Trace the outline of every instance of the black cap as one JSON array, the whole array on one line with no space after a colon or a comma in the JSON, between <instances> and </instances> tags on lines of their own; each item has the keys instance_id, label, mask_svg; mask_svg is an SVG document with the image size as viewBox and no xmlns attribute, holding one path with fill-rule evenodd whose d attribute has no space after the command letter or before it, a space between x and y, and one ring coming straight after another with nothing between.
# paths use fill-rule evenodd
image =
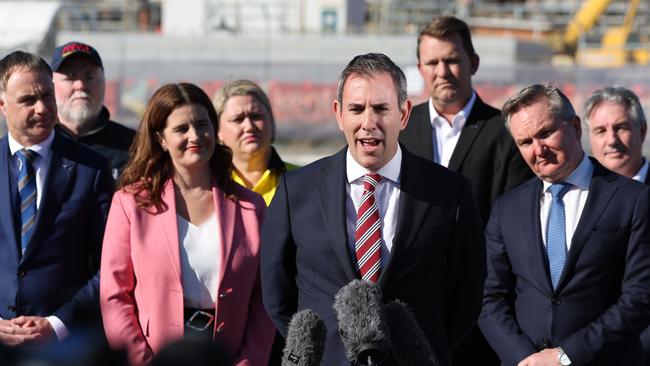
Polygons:
<instances>
[{"instance_id":1,"label":"black cap","mask_svg":"<svg viewBox=\"0 0 650 366\"><path fill-rule=\"evenodd\" d=\"M60 46L55 49L52 58L51 67L53 71L57 71L65 60L73 56L81 56L87 58L103 69L103 63L97 51L92 46L79 42L75 42L73 41Z\"/></svg>"}]
</instances>

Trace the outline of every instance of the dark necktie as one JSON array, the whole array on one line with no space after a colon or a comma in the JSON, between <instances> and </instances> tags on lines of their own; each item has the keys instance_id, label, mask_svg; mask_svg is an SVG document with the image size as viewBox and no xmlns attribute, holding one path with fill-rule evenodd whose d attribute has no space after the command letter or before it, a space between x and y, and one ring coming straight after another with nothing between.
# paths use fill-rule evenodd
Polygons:
<instances>
[{"instance_id":1,"label":"dark necktie","mask_svg":"<svg viewBox=\"0 0 650 366\"><path fill-rule=\"evenodd\" d=\"M564 206L563 197L572 185L565 183L557 183L552 185L548 188L552 195L552 201L549 216L547 231L547 251L549 262L549 267L553 288L556 289L565 264L567 251L566 240L565 207Z\"/></svg>"},{"instance_id":2,"label":"dark necktie","mask_svg":"<svg viewBox=\"0 0 650 366\"><path fill-rule=\"evenodd\" d=\"M381 179L380 174L368 174L364 176L364 189L361 200L361 204L358 211L355 238L355 247L357 262L357 268L363 280L366 280L374 283L378 280L381 270L381 226L377 203L374 194L375 190Z\"/></svg>"},{"instance_id":3,"label":"dark necktie","mask_svg":"<svg viewBox=\"0 0 650 366\"><path fill-rule=\"evenodd\" d=\"M29 241L34 231L37 210L36 205L37 194L35 172L32 164L38 155L34 152L23 148L15 153L21 163L18 182L18 190L20 201L21 225L21 241L22 253L24 253L29 243Z\"/></svg>"}]
</instances>

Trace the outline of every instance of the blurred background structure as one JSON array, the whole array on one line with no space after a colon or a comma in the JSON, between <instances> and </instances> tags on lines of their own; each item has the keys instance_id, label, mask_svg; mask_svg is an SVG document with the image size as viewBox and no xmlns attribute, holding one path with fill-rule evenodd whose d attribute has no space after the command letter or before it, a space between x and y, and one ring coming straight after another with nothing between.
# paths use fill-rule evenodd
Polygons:
<instances>
[{"instance_id":1,"label":"blurred background structure","mask_svg":"<svg viewBox=\"0 0 650 366\"><path fill-rule=\"evenodd\" d=\"M38 53L48 60L55 45L74 40L92 44L103 57L107 79L106 104L116 120L135 128L146 101L156 88L167 82L190 81L202 86L210 96L222 85L234 79L248 78L263 86L271 98L278 128L278 142L282 155L297 163L305 163L345 145L336 125L331 105L336 93L336 80L339 72L354 55L369 52L383 52L397 62L407 73L410 95L416 103L428 97L417 70L416 41L419 30L436 14L454 14L471 25L475 46L482 60L473 85L487 102L499 108L508 96L525 85L537 82L551 82L564 89L580 113L584 99L597 88L614 84L627 87L638 93L646 113L650 115L650 1L644 0L427 0L100 0L12 1L0 0L0 57L17 48Z\"/></svg>"}]
</instances>

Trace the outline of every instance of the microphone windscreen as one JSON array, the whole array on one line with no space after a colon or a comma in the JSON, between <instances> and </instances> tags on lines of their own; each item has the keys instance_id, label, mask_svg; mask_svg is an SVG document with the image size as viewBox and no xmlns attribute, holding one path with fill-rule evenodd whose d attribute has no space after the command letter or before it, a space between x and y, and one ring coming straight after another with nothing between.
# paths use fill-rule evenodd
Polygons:
<instances>
[{"instance_id":1,"label":"microphone windscreen","mask_svg":"<svg viewBox=\"0 0 650 366\"><path fill-rule=\"evenodd\" d=\"M337 316L338 323L341 340L346 350L346 356L353 363L367 365L369 355L375 363L383 360L390 352L390 343L387 323L380 289L369 282L360 280L354 280L339 290L335 297L335 301L333 307Z\"/></svg>"},{"instance_id":2,"label":"microphone windscreen","mask_svg":"<svg viewBox=\"0 0 650 366\"><path fill-rule=\"evenodd\" d=\"M400 366L438 366L439 363L424 333L420 327L414 315L404 302L396 300L385 305L385 310L389 328L393 353L393 357Z\"/></svg>"},{"instance_id":3,"label":"microphone windscreen","mask_svg":"<svg viewBox=\"0 0 650 366\"><path fill-rule=\"evenodd\" d=\"M325 344L327 330L324 322L316 313L309 309L305 309L298 312L292 316L288 327L285 347L283 351L282 366L320 366Z\"/></svg>"}]
</instances>

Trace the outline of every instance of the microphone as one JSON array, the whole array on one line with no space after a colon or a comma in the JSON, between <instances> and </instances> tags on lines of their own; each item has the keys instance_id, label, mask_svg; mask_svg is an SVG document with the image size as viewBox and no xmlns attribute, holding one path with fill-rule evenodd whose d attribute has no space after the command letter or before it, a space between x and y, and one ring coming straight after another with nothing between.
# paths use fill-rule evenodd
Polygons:
<instances>
[{"instance_id":1,"label":"microphone","mask_svg":"<svg viewBox=\"0 0 650 366\"><path fill-rule=\"evenodd\" d=\"M368 282L360 280L354 280L339 290L335 296L334 309L338 320L339 330L342 342L346 350L346 355L349 361L355 364L368 365L379 365L390 352L390 346L389 331L381 294L379 288Z\"/></svg>"},{"instance_id":2,"label":"microphone","mask_svg":"<svg viewBox=\"0 0 650 366\"><path fill-rule=\"evenodd\" d=\"M399 300L395 300L385 305L385 309L388 325L390 332L393 354L394 358L400 366L439 366L439 363L424 333L418 324L414 315L407 305Z\"/></svg>"},{"instance_id":3,"label":"microphone","mask_svg":"<svg viewBox=\"0 0 650 366\"><path fill-rule=\"evenodd\" d=\"M324 322L316 313L309 309L305 309L298 312L292 316L288 327L285 347L283 351L282 366L319 366L322 358L325 344L327 330Z\"/></svg>"}]
</instances>

